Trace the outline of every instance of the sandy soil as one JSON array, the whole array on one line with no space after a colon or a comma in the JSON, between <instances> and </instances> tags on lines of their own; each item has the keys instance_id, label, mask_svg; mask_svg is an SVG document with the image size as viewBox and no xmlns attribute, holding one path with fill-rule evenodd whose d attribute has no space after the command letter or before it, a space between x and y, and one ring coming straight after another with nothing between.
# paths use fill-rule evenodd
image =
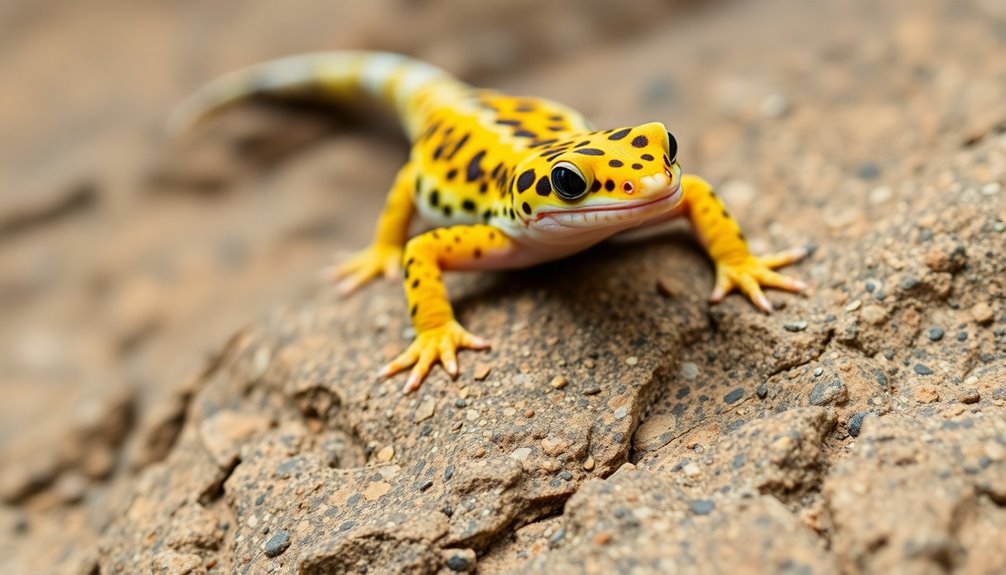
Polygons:
<instances>
[{"instance_id":1,"label":"sandy soil","mask_svg":"<svg viewBox=\"0 0 1006 575\"><path fill-rule=\"evenodd\" d=\"M1006 9L994 1L622 3L429 1L144 3L11 0L0 9L0 67L9 83L0 93L0 382L0 571L7 573L566 573L1006 573L1006 409ZM168 141L160 130L166 113L183 95L221 72L266 58L322 48L388 49L418 55L478 84L554 98L584 111L600 126L662 120L676 132L685 166L715 182L758 251L812 242L816 253L791 271L815 286L807 297L772 294L780 312L765 317L736 295L716 308L706 304L713 271L682 226L656 236L611 242L567 261L518 273L457 275L448 283L463 323L496 343L488 354L464 353L458 381L437 372L416 395L400 396L401 381L378 382L373 372L406 343L407 314L399 286L382 282L344 300L317 278L321 267L365 242L406 144L387 121L371 123L314 108L249 105L233 110L183 141Z\"/></svg>"}]
</instances>

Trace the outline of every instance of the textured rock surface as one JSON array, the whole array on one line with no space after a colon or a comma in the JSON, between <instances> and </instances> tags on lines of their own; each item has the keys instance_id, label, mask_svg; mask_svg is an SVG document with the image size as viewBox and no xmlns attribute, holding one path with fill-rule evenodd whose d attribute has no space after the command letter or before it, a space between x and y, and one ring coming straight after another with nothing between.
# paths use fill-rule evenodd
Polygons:
<instances>
[{"instance_id":1,"label":"textured rock surface","mask_svg":"<svg viewBox=\"0 0 1006 575\"><path fill-rule=\"evenodd\" d=\"M264 5L176 14L165 7L96 11L52 4L74 28L40 19L12 39L11 71L45 69L30 54L107 56L108 46L81 40L117 30L175 38L165 53L113 53L136 73L84 83L63 106L21 94L0 107L0 119L27 144L8 154L20 193L0 202L0 345L6 400L0 408L0 571L7 573L225 573L458 572L1000 573L1006 570L1006 111L1005 14L996 2L775 2L725 3L664 19L657 2L615 3L625 9L574 10L562 1L530 20L525 2L490 3L477 15L458 2L343 8L303 1L301 11ZM401 380L378 381L375 370L409 341L401 287L381 281L348 300L309 279L333 247L362 246L402 149L387 136L334 134L327 116L302 109L245 106L171 150L147 136L176 97L218 71L274 54L315 49L334 35L357 46L411 51L489 85L561 99L606 125L662 119L678 134L686 167L713 179L759 251L812 242L817 253L791 271L815 285L808 297L771 294L780 311L764 317L738 296L709 308L712 270L682 230L608 243L575 258L523 272L451 276L448 282L461 321L495 343L492 352L461 355L462 375L454 382L438 371L414 395L400 395ZM31 22L28 2L13 2L7 12ZM286 27L294 14L311 14L312 26ZM89 146L60 145L63 130ZM499 33L471 33L489 21Z\"/></svg>"}]
</instances>

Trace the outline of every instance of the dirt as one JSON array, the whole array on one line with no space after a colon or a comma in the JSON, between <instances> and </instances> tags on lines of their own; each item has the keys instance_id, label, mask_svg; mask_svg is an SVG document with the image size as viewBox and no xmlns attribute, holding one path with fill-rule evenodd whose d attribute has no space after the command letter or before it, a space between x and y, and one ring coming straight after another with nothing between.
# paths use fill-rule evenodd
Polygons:
<instances>
[{"instance_id":1,"label":"dirt","mask_svg":"<svg viewBox=\"0 0 1006 575\"><path fill-rule=\"evenodd\" d=\"M5 573L705 573L1003 573L1006 567L1006 87L1006 10L994 1L628 3L440 2L136 4L13 1L0 8L4 37L0 66L13 81L1 94L0 309L0 570ZM222 71L273 56L321 48L391 49L417 55L482 85L554 98L586 112L600 127L661 119L676 133L685 167L714 181L757 251L813 243L815 253L790 271L814 286L804 297L772 293L778 312L764 316L737 295L711 308L712 269L685 227L610 242L568 260L520 272L453 275L448 285L462 323L495 343L488 353L463 352L457 381L437 371L416 394L402 396L400 380L379 381L374 372L409 341L401 286L381 281L345 300L318 278L318 269L367 242L385 190L407 149L394 129L314 107L250 104L229 112L184 141L168 141L160 129L172 103Z\"/></svg>"}]
</instances>

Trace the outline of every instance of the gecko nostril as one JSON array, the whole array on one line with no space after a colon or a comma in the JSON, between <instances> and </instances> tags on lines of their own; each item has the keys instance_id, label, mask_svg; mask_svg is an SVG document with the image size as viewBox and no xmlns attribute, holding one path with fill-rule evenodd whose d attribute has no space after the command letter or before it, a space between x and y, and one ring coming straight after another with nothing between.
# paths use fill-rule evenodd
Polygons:
<instances>
[{"instance_id":1,"label":"gecko nostril","mask_svg":"<svg viewBox=\"0 0 1006 575\"><path fill-rule=\"evenodd\" d=\"M634 190L634 186L631 182L627 181L623 183L623 188L624 192L628 194L632 194Z\"/></svg>"}]
</instances>

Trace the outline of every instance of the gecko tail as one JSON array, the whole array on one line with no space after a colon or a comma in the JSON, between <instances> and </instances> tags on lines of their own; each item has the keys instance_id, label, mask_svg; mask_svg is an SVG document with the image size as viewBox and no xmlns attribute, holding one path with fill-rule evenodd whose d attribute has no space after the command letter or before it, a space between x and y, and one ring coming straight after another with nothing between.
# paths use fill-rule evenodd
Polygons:
<instances>
[{"instance_id":1,"label":"gecko tail","mask_svg":"<svg viewBox=\"0 0 1006 575\"><path fill-rule=\"evenodd\" d=\"M421 122L423 102L433 99L418 97L426 91L457 92L466 89L465 85L443 70L427 63L395 53L360 51L335 51L312 53L281 58L234 71L212 81L182 101L169 116L167 126L169 134L177 136L187 133L208 117L232 105L257 96L293 96L299 94L315 94L327 100L343 102L364 98L379 101L394 108L410 136Z\"/></svg>"}]
</instances>

